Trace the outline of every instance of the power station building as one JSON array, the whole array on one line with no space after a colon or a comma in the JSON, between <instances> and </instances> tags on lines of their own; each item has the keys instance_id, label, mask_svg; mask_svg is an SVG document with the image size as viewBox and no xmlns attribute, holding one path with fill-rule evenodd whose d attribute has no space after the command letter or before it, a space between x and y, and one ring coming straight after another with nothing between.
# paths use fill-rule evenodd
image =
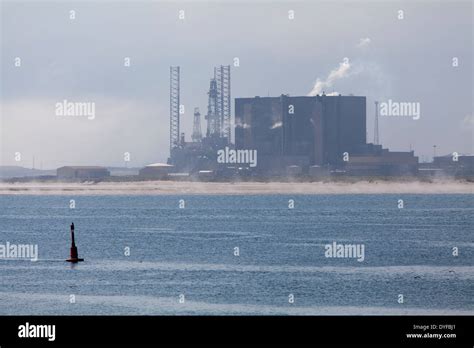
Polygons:
<instances>
[{"instance_id":1,"label":"power station building","mask_svg":"<svg viewBox=\"0 0 474 348\"><path fill-rule=\"evenodd\" d=\"M257 150L258 156L257 172L264 174L283 174L289 171L298 172L297 166L307 173L316 172L315 168L324 168L335 170L344 170L345 174L364 175L397 175L403 172L416 174L418 159L411 153L390 152L379 145L367 144L366 137L366 98L362 96L328 96L323 94L316 96L294 96L239 98L235 98L235 149L248 149Z\"/></svg>"},{"instance_id":2,"label":"power station building","mask_svg":"<svg viewBox=\"0 0 474 348\"><path fill-rule=\"evenodd\" d=\"M343 153L356 154L366 143L366 98L355 96L301 96L291 97L283 94L279 97L236 98L235 103L235 144L237 149L257 149L260 169L274 171L293 165L305 167L312 165L338 165L343 163Z\"/></svg>"}]
</instances>

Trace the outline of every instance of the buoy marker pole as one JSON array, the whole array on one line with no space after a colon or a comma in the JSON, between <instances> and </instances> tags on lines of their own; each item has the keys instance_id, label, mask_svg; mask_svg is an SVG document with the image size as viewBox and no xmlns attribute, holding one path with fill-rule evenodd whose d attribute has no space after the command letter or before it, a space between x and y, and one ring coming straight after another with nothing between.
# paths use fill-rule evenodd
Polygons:
<instances>
[{"instance_id":1,"label":"buoy marker pole","mask_svg":"<svg viewBox=\"0 0 474 348\"><path fill-rule=\"evenodd\" d=\"M84 261L84 259L79 258L77 248L75 244L74 227L74 223L72 223L70 227L71 229L71 238L72 242L70 250L70 259L65 260L68 262L76 263L79 262Z\"/></svg>"}]
</instances>

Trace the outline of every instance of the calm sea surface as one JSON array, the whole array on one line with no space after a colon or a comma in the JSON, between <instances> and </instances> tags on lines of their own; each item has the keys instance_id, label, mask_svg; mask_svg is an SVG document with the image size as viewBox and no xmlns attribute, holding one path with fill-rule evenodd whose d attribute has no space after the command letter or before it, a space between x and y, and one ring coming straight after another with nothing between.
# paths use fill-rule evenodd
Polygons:
<instances>
[{"instance_id":1,"label":"calm sea surface","mask_svg":"<svg viewBox=\"0 0 474 348\"><path fill-rule=\"evenodd\" d=\"M368 195L260 196L42 196L0 196L0 244L38 244L40 260L0 260L0 315L35 314L179 314L297 314L474 314L474 195ZM325 258L325 244L364 244L365 258L362 263L353 258ZM76 225L76 241L80 255L86 261L74 266L64 261L69 255L71 221ZM69 209L70 199L76 199L76 209ZM398 209L398 199L404 199L404 209ZM294 199L294 209L287 208L289 199ZM185 209L179 209L179 199L184 199ZM459 256L453 256L453 247L458 247ZM241 255L234 255L237 246ZM131 255L124 255L128 247Z\"/></svg>"}]
</instances>

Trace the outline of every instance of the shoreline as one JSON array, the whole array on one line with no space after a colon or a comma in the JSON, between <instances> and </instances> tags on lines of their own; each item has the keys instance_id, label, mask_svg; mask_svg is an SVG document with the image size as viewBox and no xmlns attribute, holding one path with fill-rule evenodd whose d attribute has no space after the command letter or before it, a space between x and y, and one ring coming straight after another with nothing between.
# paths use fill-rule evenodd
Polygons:
<instances>
[{"instance_id":1,"label":"shoreline","mask_svg":"<svg viewBox=\"0 0 474 348\"><path fill-rule=\"evenodd\" d=\"M331 182L205 182L179 181L152 181L130 182L66 183L62 182L36 182L0 183L0 195L132 195L267 195L299 194L303 195L334 194L474 194L474 183L463 181L447 181L426 182L414 181L407 182L385 181Z\"/></svg>"}]
</instances>

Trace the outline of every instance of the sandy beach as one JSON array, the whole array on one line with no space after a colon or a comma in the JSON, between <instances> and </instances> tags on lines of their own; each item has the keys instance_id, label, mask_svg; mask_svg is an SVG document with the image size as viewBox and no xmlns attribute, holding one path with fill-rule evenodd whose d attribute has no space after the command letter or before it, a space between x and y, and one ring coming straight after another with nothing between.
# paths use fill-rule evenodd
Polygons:
<instances>
[{"instance_id":1,"label":"sandy beach","mask_svg":"<svg viewBox=\"0 0 474 348\"><path fill-rule=\"evenodd\" d=\"M458 181L414 182L361 181L352 183L346 182L311 182L301 183L279 182L264 183L258 182L241 182L235 183L209 182L145 181L143 182L113 182L85 183L37 182L15 183L0 183L0 195L13 194L21 194L38 195L42 194L57 195L169 195L192 194L229 195L277 194L406 194L474 194L474 183Z\"/></svg>"}]
</instances>

